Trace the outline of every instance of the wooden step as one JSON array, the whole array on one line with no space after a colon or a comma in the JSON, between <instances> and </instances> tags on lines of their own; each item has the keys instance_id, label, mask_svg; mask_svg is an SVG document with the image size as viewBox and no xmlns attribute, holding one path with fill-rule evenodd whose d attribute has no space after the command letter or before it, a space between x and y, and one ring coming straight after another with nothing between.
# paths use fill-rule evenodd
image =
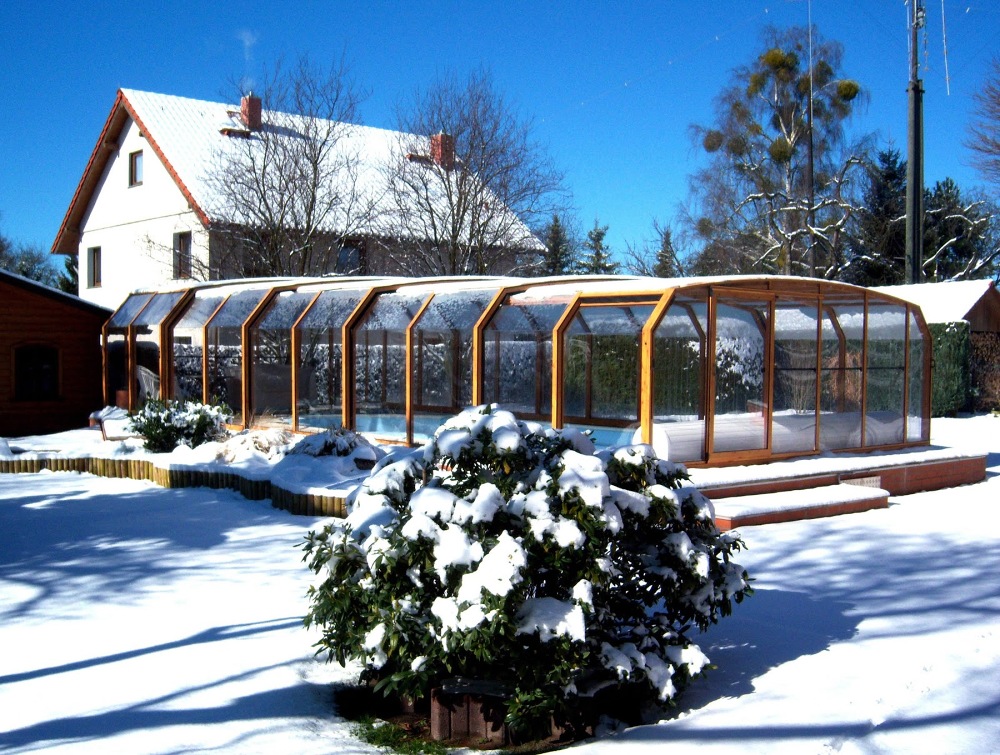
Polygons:
<instances>
[{"instance_id":1,"label":"wooden step","mask_svg":"<svg viewBox=\"0 0 1000 755\"><path fill-rule=\"evenodd\" d=\"M881 488L862 484L841 483L805 489L729 497L713 501L716 523L720 530L725 531L739 527L826 517L888 507L889 492Z\"/></svg>"}]
</instances>

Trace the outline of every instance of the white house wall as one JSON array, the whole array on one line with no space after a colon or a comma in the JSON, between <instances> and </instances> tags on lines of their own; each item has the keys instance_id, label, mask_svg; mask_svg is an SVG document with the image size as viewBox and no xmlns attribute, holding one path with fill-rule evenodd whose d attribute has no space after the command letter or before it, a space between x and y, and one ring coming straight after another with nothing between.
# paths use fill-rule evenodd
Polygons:
<instances>
[{"instance_id":1,"label":"white house wall","mask_svg":"<svg viewBox=\"0 0 1000 755\"><path fill-rule=\"evenodd\" d=\"M123 129L115 152L108 161L81 223L81 242L79 248L80 298L114 309L135 288L168 285L173 279L173 238L175 233L188 231L192 232L192 255L196 278L198 267L208 265L208 235L174 180L130 118ZM129 155L139 150L143 152L143 179L141 185L129 186ZM88 249L101 247L101 286L91 287L90 255Z\"/></svg>"}]
</instances>

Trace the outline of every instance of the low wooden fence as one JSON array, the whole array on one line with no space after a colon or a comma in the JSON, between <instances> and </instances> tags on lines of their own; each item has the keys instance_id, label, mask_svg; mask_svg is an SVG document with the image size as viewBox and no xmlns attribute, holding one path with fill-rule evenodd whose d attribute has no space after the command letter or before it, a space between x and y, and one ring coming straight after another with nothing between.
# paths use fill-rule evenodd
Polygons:
<instances>
[{"instance_id":1,"label":"low wooden fence","mask_svg":"<svg viewBox=\"0 0 1000 755\"><path fill-rule=\"evenodd\" d=\"M148 480L164 488L202 487L233 490L250 500L270 499L273 506L297 515L346 517L346 500L339 496L292 492L274 485L268 480L249 479L234 471L157 467L153 461L146 459L71 458L61 457L27 458L0 459L0 473L37 473L45 470L87 473L102 477Z\"/></svg>"}]
</instances>

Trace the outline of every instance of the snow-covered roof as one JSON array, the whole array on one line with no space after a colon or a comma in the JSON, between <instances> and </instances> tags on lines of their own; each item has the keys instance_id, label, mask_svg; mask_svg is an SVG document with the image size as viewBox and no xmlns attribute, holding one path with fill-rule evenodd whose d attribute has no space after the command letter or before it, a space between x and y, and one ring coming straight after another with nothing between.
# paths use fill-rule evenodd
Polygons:
<instances>
[{"instance_id":1,"label":"snow-covered roof","mask_svg":"<svg viewBox=\"0 0 1000 755\"><path fill-rule=\"evenodd\" d=\"M112 310L82 299L76 296L34 280L19 275L8 270L0 269L0 279L17 286L51 298L62 301L73 306L103 314L110 315Z\"/></svg>"},{"instance_id":2,"label":"snow-covered roof","mask_svg":"<svg viewBox=\"0 0 1000 755\"><path fill-rule=\"evenodd\" d=\"M993 280L976 280L875 287L872 290L906 300L918 305L921 309L927 323L941 323L956 322L964 319L975 305L994 285Z\"/></svg>"},{"instance_id":3,"label":"snow-covered roof","mask_svg":"<svg viewBox=\"0 0 1000 755\"><path fill-rule=\"evenodd\" d=\"M255 143L263 144L258 132L248 130L240 119L240 106L130 89L121 89L72 201L53 247L53 252L76 253L79 240L78 225L97 186L97 180L109 155L104 145L116 139L130 117L136 123L204 225L233 220L235 216L218 179L220 164ZM328 171L342 173L353 198L324 221L325 230L337 233L352 231L363 235L421 237L420 222L406 222L414 213L401 210L390 189L387 170L401 155L412 152L425 155L430 152L430 137L356 124L316 120L297 115L264 110L260 132L272 139L300 139L305 134L325 131L328 126L336 133L336 144L325 155ZM542 248L540 243L514 213L509 211L494 213L491 221L503 230L502 235L520 245ZM359 228L356 218L360 207L372 207L371 218ZM430 198L441 203L440 212L447 213L445 190ZM483 197L495 196L482 188Z\"/></svg>"}]
</instances>

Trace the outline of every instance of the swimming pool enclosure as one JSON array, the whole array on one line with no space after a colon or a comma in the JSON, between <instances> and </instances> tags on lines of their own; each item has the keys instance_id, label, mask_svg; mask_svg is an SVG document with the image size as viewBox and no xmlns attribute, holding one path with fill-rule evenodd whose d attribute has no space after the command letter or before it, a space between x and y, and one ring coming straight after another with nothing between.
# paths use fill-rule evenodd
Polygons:
<instances>
[{"instance_id":1,"label":"swimming pool enclosure","mask_svg":"<svg viewBox=\"0 0 1000 755\"><path fill-rule=\"evenodd\" d=\"M916 305L859 287L810 279L771 276L668 279L613 276L540 278L382 278L264 279L199 283L181 288L133 292L112 316L103 330L105 401L137 409L148 397L225 401L234 411L234 426L278 426L305 433L342 425L385 441L415 444L427 440L444 419L470 405L496 403L525 419L590 430L597 445L650 441L663 457L690 464L733 464L831 451L895 448L929 442L930 352L928 330Z\"/></svg>"}]
</instances>

